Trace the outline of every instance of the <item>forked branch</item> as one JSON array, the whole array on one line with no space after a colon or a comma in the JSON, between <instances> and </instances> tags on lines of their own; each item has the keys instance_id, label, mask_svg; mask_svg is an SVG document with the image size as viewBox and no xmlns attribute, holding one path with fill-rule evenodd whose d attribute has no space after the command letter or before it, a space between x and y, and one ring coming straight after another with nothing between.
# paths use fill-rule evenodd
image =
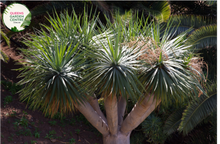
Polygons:
<instances>
[{"instance_id":1,"label":"forked branch","mask_svg":"<svg viewBox=\"0 0 220 144\"><path fill-rule=\"evenodd\" d=\"M99 115L92 107L88 102L84 102L82 105L82 103L74 105L76 106L76 107L86 118L100 133L102 133L103 136L107 136L109 133L109 128L107 124Z\"/></svg>"},{"instance_id":2,"label":"forked branch","mask_svg":"<svg viewBox=\"0 0 220 144\"><path fill-rule=\"evenodd\" d=\"M93 108L106 123L107 123L107 120L100 108L98 103L98 99L94 97L89 96L91 97L89 97L89 102L90 104Z\"/></svg>"},{"instance_id":3,"label":"forked branch","mask_svg":"<svg viewBox=\"0 0 220 144\"><path fill-rule=\"evenodd\" d=\"M132 110L125 119L123 123L122 124L120 131L124 134L127 135L141 123L146 117L150 115L150 114L156 107L160 102L161 101L156 101L156 99L154 99L154 96L149 94L150 95L146 96L143 100L140 99L135 105Z\"/></svg>"}]
</instances>

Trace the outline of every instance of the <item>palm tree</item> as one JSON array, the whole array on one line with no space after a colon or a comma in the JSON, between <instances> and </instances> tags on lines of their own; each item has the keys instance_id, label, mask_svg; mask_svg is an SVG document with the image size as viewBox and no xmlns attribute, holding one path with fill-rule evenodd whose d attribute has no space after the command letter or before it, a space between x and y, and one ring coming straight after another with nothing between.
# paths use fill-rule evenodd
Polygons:
<instances>
[{"instance_id":1,"label":"palm tree","mask_svg":"<svg viewBox=\"0 0 220 144\"><path fill-rule=\"evenodd\" d=\"M183 107L180 108L173 112L167 119L164 126L164 132L168 134L168 135L176 131L182 132L184 136L189 134L194 128L205 120L209 121L215 129L216 126L216 121L215 119L213 124L213 119L211 119L208 116L216 117L215 112L216 114L217 106L217 93L216 84L209 84L206 89L209 96L203 95L202 94L198 100L192 100L187 106ZM217 131L213 130L215 135L210 137L215 137ZM203 141L205 140L203 139L199 138ZM194 138L195 134L193 134ZM201 143L203 142L198 142Z\"/></svg>"},{"instance_id":2,"label":"palm tree","mask_svg":"<svg viewBox=\"0 0 220 144\"><path fill-rule=\"evenodd\" d=\"M201 54L201 55L208 64L208 68L209 76L213 81L216 77L216 57L215 53L217 46L217 30L216 19L211 19L207 17L203 16L187 15L175 15L170 18L174 20L174 25L178 25L177 35L182 32L190 28L192 29L189 33L187 38L186 45L192 45L194 51ZM170 134L176 131L182 132L184 136L190 133L193 129L204 121L208 119L207 117L211 114L216 113L217 106L216 99L217 98L216 93L216 85L211 85L213 86L207 88L208 93L208 97L202 94L198 100L190 100L190 103L187 103L187 108L183 103L183 107L173 112L167 119L164 128L165 134ZM214 2L208 2L207 0L206 4L217 4ZM196 138L195 132L192 132L192 137ZM204 139L199 138L200 143ZM209 52L214 50L214 54ZM213 128L216 126L212 124ZM216 135L216 132L213 133ZM208 77L208 73L207 74Z\"/></svg>"},{"instance_id":3,"label":"palm tree","mask_svg":"<svg viewBox=\"0 0 220 144\"><path fill-rule=\"evenodd\" d=\"M19 77L24 77L19 83L24 85L24 88L20 91L21 99L27 101L33 109L41 108L45 114L49 113L52 115L59 111L63 114L78 109L87 119L103 136L103 144L130 144L130 133L161 103L167 105L175 101L180 101L198 94L199 91L205 93L200 84L201 80L200 73L191 66L190 63L193 56L189 50L190 46L184 46L185 40L186 32L181 34L175 38L171 40L172 34L169 33L170 23L166 25L166 29L162 29L160 24L152 23L150 24L142 18L134 22L132 18L128 23L124 23L118 13L113 24L107 19L108 24L106 26L101 23L97 24L99 21L97 17L91 13L78 17L74 12L71 16L67 13L55 14L55 18L49 17L50 26L45 26L37 35L32 37L32 41L26 40L25 44L31 49L24 51L26 58L25 66L19 70L23 71ZM136 103L130 113L124 118L127 100L132 98ZM102 112L98 104L98 94L103 98L106 112L106 117Z\"/></svg>"}]
</instances>

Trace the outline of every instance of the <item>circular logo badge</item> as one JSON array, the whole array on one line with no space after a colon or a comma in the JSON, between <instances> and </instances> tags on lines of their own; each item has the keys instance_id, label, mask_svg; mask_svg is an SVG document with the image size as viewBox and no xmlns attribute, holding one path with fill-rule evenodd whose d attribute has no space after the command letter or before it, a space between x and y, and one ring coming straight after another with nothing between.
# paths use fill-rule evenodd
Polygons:
<instances>
[{"instance_id":1,"label":"circular logo badge","mask_svg":"<svg viewBox=\"0 0 220 144\"><path fill-rule=\"evenodd\" d=\"M6 8L3 13L3 22L7 28L14 32L18 32L24 30L25 28L26 27L30 25L31 21L31 14L29 10L25 5L17 3L13 3L6 7Z\"/></svg>"}]
</instances>

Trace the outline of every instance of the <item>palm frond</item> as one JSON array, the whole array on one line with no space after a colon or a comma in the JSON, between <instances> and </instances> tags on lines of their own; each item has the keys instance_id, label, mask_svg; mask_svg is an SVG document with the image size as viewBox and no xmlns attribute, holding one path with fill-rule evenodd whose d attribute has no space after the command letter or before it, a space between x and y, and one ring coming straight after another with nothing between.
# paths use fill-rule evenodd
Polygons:
<instances>
[{"instance_id":1,"label":"palm frond","mask_svg":"<svg viewBox=\"0 0 220 144\"><path fill-rule=\"evenodd\" d=\"M169 135L176 131L177 131L178 128L180 123L181 123L182 114L185 108L181 108L179 109L178 109L171 114L167 119L164 126L164 133L168 134Z\"/></svg>"},{"instance_id":2,"label":"palm frond","mask_svg":"<svg viewBox=\"0 0 220 144\"><path fill-rule=\"evenodd\" d=\"M179 131L182 131L184 135L185 135L190 132L193 128L205 118L209 115L214 111L217 109L217 100L216 85L212 86L211 85L208 89L208 92L209 96L203 95L197 100L199 101L194 101L189 104L186 109L183 113L182 121L181 122L179 127Z\"/></svg>"},{"instance_id":3,"label":"palm frond","mask_svg":"<svg viewBox=\"0 0 220 144\"><path fill-rule=\"evenodd\" d=\"M196 49L200 49L210 47L217 46L217 25L216 24L212 25L204 26L198 29L193 32L192 32L187 41L187 44L193 45L195 48Z\"/></svg>"},{"instance_id":4,"label":"palm frond","mask_svg":"<svg viewBox=\"0 0 220 144\"><path fill-rule=\"evenodd\" d=\"M204 16L188 15L175 15L170 17L170 19L174 20L173 21L173 26L177 27L177 31L176 35L177 35L191 28L193 28L193 30L195 30L203 26L209 25L211 24L215 24L216 22L217 21Z\"/></svg>"}]
</instances>

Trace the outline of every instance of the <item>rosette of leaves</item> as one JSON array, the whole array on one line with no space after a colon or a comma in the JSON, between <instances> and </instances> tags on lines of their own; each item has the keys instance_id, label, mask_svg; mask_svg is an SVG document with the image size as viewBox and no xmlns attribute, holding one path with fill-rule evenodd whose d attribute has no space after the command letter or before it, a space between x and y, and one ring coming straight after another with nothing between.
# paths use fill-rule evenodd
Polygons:
<instances>
[{"instance_id":1,"label":"rosette of leaves","mask_svg":"<svg viewBox=\"0 0 220 144\"><path fill-rule=\"evenodd\" d=\"M165 28L167 29L162 29L159 25L153 26L149 29L151 30L149 35L151 38L144 39L148 44L142 48L142 55L138 58L143 60L143 65L144 65L142 73L140 77L141 81L143 82L147 92L154 93L156 99L161 99L162 103L163 104L167 105L171 104L175 101L180 102L189 97L193 98L196 94L198 97L199 91L205 93L201 85L204 81L204 77L200 67L198 71L194 66L190 65L191 59L192 61L193 56L190 51L191 46L184 45L187 39L186 40L187 31L181 34L174 38L172 38L175 33L175 30L170 27L172 24L170 20ZM174 33L168 33L172 30ZM195 63L195 65L199 65L199 63Z\"/></svg>"},{"instance_id":2,"label":"rosette of leaves","mask_svg":"<svg viewBox=\"0 0 220 144\"><path fill-rule=\"evenodd\" d=\"M70 112L74 110L74 104L81 103L87 98L82 92L80 85L82 77L81 76L83 71L82 64L85 60L80 53L81 53L84 46L92 38L95 21L93 20L89 21L86 13L82 19L76 16L75 12L72 13L72 15L68 15L68 12L60 14L60 17L55 11L55 18L49 17L48 21L50 22L51 26L47 26L43 25L44 29L42 27L41 31L37 31L35 35L31 36L31 41L27 39L24 43L30 48L27 50L22 49L22 50L26 57L23 63L24 67L18 70L23 72L18 76L24 78L18 83L25 86L20 92L20 96L21 100L28 102L30 108L36 109L41 108L45 114L51 114L51 117L59 111L62 115L67 112ZM82 20L88 20L81 24Z\"/></svg>"},{"instance_id":3,"label":"rosette of leaves","mask_svg":"<svg viewBox=\"0 0 220 144\"><path fill-rule=\"evenodd\" d=\"M27 100L27 101L33 109L39 108L43 108L45 113L51 113L51 116L59 111L60 109L61 113L74 110L73 103L77 103L78 101L82 101L85 96L79 92L80 87L79 86L80 80L79 67L82 61L79 58L77 50L79 43L78 39L70 43L68 47L66 45L58 43L57 41L52 41L53 46L48 46L45 42L46 38L35 37L32 42L26 42L26 45L30 47L30 51L23 51L28 61L28 65L20 69L24 72L19 76L24 78L18 83L24 85L24 88L20 91L22 100ZM43 44L43 47L39 46Z\"/></svg>"}]
</instances>

